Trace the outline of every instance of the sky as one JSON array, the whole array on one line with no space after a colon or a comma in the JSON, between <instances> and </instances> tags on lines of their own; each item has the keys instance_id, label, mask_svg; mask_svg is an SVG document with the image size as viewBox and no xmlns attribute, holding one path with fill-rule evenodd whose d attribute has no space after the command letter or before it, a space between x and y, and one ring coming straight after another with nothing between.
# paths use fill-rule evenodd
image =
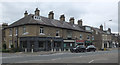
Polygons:
<instances>
[{"instance_id":1,"label":"sky","mask_svg":"<svg viewBox=\"0 0 120 65\"><path fill-rule=\"evenodd\" d=\"M98 27L102 24L104 26L104 30L108 30L106 29L111 28L112 32L118 32L118 1L120 0L73 0L75 1L71 0L41 0L19 0L21 1L17 0L1 0L0 7L1 8L0 13L0 24L5 23L11 24L12 23L20 19L20 18L24 17L24 12L27 10L29 14L34 14L35 9L38 8L39 8L40 12L40 15L46 17L48 17L48 13L51 11L53 11L55 16L54 18L59 20L60 15L64 14L65 15L65 19L68 23L70 17L74 17L75 19L75 24L77 24L77 21L81 19L83 20L83 25L86 25L95 27L100 28ZM111 20L113 21L108 21Z\"/></svg>"}]
</instances>

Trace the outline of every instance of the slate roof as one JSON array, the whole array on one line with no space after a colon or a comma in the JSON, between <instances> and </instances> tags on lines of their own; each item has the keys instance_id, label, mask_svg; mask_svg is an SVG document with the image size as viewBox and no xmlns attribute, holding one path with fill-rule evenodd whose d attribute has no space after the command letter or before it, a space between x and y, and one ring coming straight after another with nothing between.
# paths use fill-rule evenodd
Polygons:
<instances>
[{"instance_id":1,"label":"slate roof","mask_svg":"<svg viewBox=\"0 0 120 65\"><path fill-rule=\"evenodd\" d=\"M98 28L93 27L93 29L97 31L102 34L107 34L107 33L103 31Z\"/></svg>"},{"instance_id":2,"label":"slate roof","mask_svg":"<svg viewBox=\"0 0 120 65\"><path fill-rule=\"evenodd\" d=\"M7 28L12 27L23 25L30 24L35 24L44 25L56 27L69 29L81 31L84 31L85 33L85 30L78 26L79 25L73 24L73 25L65 21L64 22L59 20L51 19L50 19L46 17L40 16L40 20L36 20L32 17L35 15L32 14L27 15L29 16L24 17L17 21L8 26Z\"/></svg>"}]
</instances>

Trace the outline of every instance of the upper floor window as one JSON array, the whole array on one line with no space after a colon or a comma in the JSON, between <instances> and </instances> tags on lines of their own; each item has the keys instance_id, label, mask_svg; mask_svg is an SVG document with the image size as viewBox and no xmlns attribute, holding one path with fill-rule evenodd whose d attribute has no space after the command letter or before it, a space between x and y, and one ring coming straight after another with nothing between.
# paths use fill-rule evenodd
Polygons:
<instances>
[{"instance_id":1,"label":"upper floor window","mask_svg":"<svg viewBox=\"0 0 120 65\"><path fill-rule=\"evenodd\" d=\"M18 33L18 29L16 27L15 32L16 36Z\"/></svg>"},{"instance_id":2,"label":"upper floor window","mask_svg":"<svg viewBox=\"0 0 120 65\"><path fill-rule=\"evenodd\" d=\"M40 27L40 34L43 34L44 32L43 27Z\"/></svg>"},{"instance_id":3,"label":"upper floor window","mask_svg":"<svg viewBox=\"0 0 120 65\"><path fill-rule=\"evenodd\" d=\"M26 28L27 27L23 26L23 33L26 33Z\"/></svg>"},{"instance_id":4,"label":"upper floor window","mask_svg":"<svg viewBox=\"0 0 120 65\"><path fill-rule=\"evenodd\" d=\"M72 31L68 30L67 33L67 37L68 39L72 39Z\"/></svg>"},{"instance_id":5,"label":"upper floor window","mask_svg":"<svg viewBox=\"0 0 120 65\"><path fill-rule=\"evenodd\" d=\"M12 29L9 29L9 35L12 35Z\"/></svg>"},{"instance_id":6,"label":"upper floor window","mask_svg":"<svg viewBox=\"0 0 120 65\"><path fill-rule=\"evenodd\" d=\"M82 40L82 35L80 33L80 40Z\"/></svg>"},{"instance_id":7,"label":"upper floor window","mask_svg":"<svg viewBox=\"0 0 120 65\"><path fill-rule=\"evenodd\" d=\"M92 36L92 40L94 40L94 36Z\"/></svg>"},{"instance_id":8,"label":"upper floor window","mask_svg":"<svg viewBox=\"0 0 120 65\"><path fill-rule=\"evenodd\" d=\"M90 38L89 34L87 37L88 41Z\"/></svg>"},{"instance_id":9,"label":"upper floor window","mask_svg":"<svg viewBox=\"0 0 120 65\"><path fill-rule=\"evenodd\" d=\"M96 34L98 34L98 31L96 31Z\"/></svg>"},{"instance_id":10,"label":"upper floor window","mask_svg":"<svg viewBox=\"0 0 120 65\"><path fill-rule=\"evenodd\" d=\"M56 30L56 36L59 36L59 30Z\"/></svg>"}]
</instances>

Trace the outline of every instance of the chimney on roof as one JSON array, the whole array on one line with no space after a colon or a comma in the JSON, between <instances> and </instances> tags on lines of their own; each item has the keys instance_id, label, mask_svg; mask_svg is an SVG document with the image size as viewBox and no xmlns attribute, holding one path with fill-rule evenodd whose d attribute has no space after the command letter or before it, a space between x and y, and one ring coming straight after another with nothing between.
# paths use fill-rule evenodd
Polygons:
<instances>
[{"instance_id":1,"label":"chimney on roof","mask_svg":"<svg viewBox=\"0 0 120 65\"><path fill-rule=\"evenodd\" d=\"M104 31L103 30L103 25L101 23L100 28L100 30Z\"/></svg>"},{"instance_id":2,"label":"chimney on roof","mask_svg":"<svg viewBox=\"0 0 120 65\"><path fill-rule=\"evenodd\" d=\"M74 24L74 17L72 17L69 19L70 23L70 24Z\"/></svg>"},{"instance_id":3,"label":"chimney on roof","mask_svg":"<svg viewBox=\"0 0 120 65\"><path fill-rule=\"evenodd\" d=\"M54 15L53 11L50 11L48 15L49 20L50 19L54 19Z\"/></svg>"},{"instance_id":4,"label":"chimney on roof","mask_svg":"<svg viewBox=\"0 0 120 65\"><path fill-rule=\"evenodd\" d=\"M111 29L109 28L108 29L108 30L111 34Z\"/></svg>"},{"instance_id":5,"label":"chimney on roof","mask_svg":"<svg viewBox=\"0 0 120 65\"><path fill-rule=\"evenodd\" d=\"M82 26L82 19L78 20L78 25L81 26Z\"/></svg>"},{"instance_id":6,"label":"chimney on roof","mask_svg":"<svg viewBox=\"0 0 120 65\"><path fill-rule=\"evenodd\" d=\"M3 29L8 26L8 23L3 23L2 25L2 29Z\"/></svg>"},{"instance_id":7,"label":"chimney on roof","mask_svg":"<svg viewBox=\"0 0 120 65\"><path fill-rule=\"evenodd\" d=\"M40 10L37 8L36 7L35 14L36 16L40 16L39 15Z\"/></svg>"},{"instance_id":8,"label":"chimney on roof","mask_svg":"<svg viewBox=\"0 0 120 65\"><path fill-rule=\"evenodd\" d=\"M60 16L60 21L65 21L65 18L64 14Z\"/></svg>"},{"instance_id":9,"label":"chimney on roof","mask_svg":"<svg viewBox=\"0 0 120 65\"><path fill-rule=\"evenodd\" d=\"M27 16L28 16L27 10L26 12L25 10L24 17Z\"/></svg>"}]
</instances>

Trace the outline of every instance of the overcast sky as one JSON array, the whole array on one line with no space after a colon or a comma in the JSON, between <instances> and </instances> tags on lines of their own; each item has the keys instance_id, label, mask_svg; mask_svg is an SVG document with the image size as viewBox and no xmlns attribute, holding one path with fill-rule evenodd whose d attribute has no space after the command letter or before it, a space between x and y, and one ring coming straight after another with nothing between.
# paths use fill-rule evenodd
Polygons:
<instances>
[{"instance_id":1,"label":"overcast sky","mask_svg":"<svg viewBox=\"0 0 120 65\"><path fill-rule=\"evenodd\" d=\"M85 1L79 0L80 1L76 0L72 1L73 0L67 1L69 0L62 0L58 1L54 0L50 1L51 0L39 0L41 1L37 0L33 1L31 0L27 0L23 1L25 0L18 1L6 0L7 1L2 0L2 2L0 4L0 24L4 22L7 23L11 24L12 23L18 20L24 16L25 9L26 10L27 10L29 14L34 14L35 8L39 8L40 10L40 15L43 16L48 17L48 13L51 11L53 11L55 15L55 19L59 19L60 15L63 14L65 15L66 21L70 21L69 20L70 17L74 17L75 18L75 22L77 25L77 20L82 19L83 21L83 25L87 25L95 27L99 27L102 23L104 27L104 22L106 26L106 29L111 28L112 30L112 32L118 32L118 1L120 0L83 0ZM108 21L111 20L113 21Z\"/></svg>"}]
</instances>

